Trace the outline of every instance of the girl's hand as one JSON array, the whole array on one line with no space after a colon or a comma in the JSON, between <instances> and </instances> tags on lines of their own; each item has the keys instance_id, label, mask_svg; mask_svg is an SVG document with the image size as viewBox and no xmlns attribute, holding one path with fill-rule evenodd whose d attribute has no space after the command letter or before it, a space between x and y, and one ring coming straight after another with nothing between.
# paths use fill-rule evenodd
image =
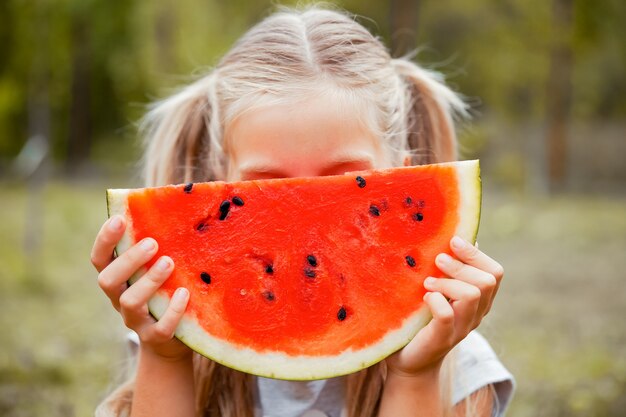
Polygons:
<instances>
[{"instance_id":1,"label":"girl's hand","mask_svg":"<svg viewBox=\"0 0 626 417\"><path fill-rule=\"evenodd\" d=\"M153 258L158 248L157 243L154 239L146 238L136 244L116 258L113 255L113 250L123 235L125 228L125 220L119 216L114 216L104 223L96 238L91 255L91 262L99 272L98 284L110 300L113 306L122 316L126 326L137 333L141 341L141 347L157 355L170 360L180 359L191 354L191 350L172 336L185 310L189 296L188 289L178 288L164 314L158 322L149 314L147 302L169 276L174 268L173 262L168 256L163 256L142 276L130 288L127 283L131 276Z\"/></svg>"},{"instance_id":2,"label":"girl's hand","mask_svg":"<svg viewBox=\"0 0 626 417\"><path fill-rule=\"evenodd\" d=\"M408 345L386 359L389 372L402 376L412 376L431 371L438 372L445 355L479 325L482 319L490 309L503 276L503 269L501 265L486 255L468 242L458 237L453 237L450 243L450 247L456 259L446 254L439 254L436 259L436 265L449 278L427 278L424 283L426 290L431 291L424 295L424 300L431 310L432 316L431 322L419 332Z\"/></svg>"}]
</instances>

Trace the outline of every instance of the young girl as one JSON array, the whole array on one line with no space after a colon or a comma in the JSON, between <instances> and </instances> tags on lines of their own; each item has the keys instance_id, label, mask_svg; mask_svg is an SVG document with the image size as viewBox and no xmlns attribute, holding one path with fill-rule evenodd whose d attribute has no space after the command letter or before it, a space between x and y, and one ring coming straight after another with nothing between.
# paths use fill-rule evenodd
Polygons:
<instances>
[{"instance_id":1,"label":"young girl","mask_svg":"<svg viewBox=\"0 0 626 417\"><path fill-rule=\"evenodd\" d=\"M341 174L347 171L449 161L456 158L456 142L451 113L465 111L464 103L435 76L405 59L392 59L383 45L352 18L337 12L313 8L302 11L281 12L268 18L247 32L212 72L155 106L145 119L146 146L145 177L147 186L214 180L247 180L268 178ZM138 334L138 361L135 377L115 391L98 409L97 416L205 416L215 417L292 416L372 417L435 416L481 416L502 415L510 399L514 381L483 338L473 331L490 309L504 271L498 263L467 242L455 237L450 242L454 258L441 253L435 261L447 278L429 279L424 283L429 292L424 298L434 318L406 347L366 370L344 377L320 381L294 382L255 377L230 369L195 354L172 336L190 296L186 288L177 290L164 316L157 322L148 314L146 303L176 266L165 255L129 289L125 281L156 254L158 242L148 237L115 259L112 253L126 226L122 217L112 217L101 228L92 250L92 262L99 272L99 284L129 328Z\"/></svg>"}]
</instances>

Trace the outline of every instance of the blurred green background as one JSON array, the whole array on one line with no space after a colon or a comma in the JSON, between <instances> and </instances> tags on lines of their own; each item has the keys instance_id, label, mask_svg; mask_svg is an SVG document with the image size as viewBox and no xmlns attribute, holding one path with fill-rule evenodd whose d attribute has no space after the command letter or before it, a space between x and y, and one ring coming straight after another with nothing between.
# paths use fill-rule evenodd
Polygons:
<instances>
[{"instance_id":1,"label":"blurred green background","mask_svg":"<svg viewBox=\"0 0 626 417\"><path fill-rule=\"evenodd\" d=\"M460 135L464 158L481 158L485 188L483 216L479 238L481 248L505 265L506 277L493 310L480 328L518 380L518 390L508 416L626 416L626 162L626 2L619 0L397 0L362 2L345 0L334 3L364 17L359 20L386 41L396 56L418 48L417 61L444 73L449 83L472 103L474 119L462 125ZM94 235L106 217L104 188L140 185L135 164L141 152L135 137L135 124L149 102L211 67L245 29L269 13L274 2L245 0L165 0L156 2L119 0L1 0L0 9L0 311L0 416L86 416L120 378L124 363L123 324L99 290L88 258Z\"/></svg>"}]
</instances>

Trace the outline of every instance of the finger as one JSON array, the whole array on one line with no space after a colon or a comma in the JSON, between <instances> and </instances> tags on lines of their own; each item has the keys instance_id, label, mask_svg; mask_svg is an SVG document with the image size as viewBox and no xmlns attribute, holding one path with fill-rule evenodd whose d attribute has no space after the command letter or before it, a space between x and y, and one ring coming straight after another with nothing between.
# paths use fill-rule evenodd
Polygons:
<instances>
[{"instance_id":1,"label":"finger","mask_svg":"<svg viewBox=\"0 0 626 417\"><path fill-rule=\"evenodd\" d=\"M132 275L154 256L158 248L155 240L150 238L145 238L122 254L101 271L98 277L98 284L112 301L114 306L118 305L119 293L119 289L130 279Z\"/></svg>"},{"instance_id":2,"label":"finger","mask_svg":"<svg viewBox=\"0 0 626 417\"><path fill-rule=\"evenodd\" d=\"M151 298L170 275L173 269L173 263L170 257L163 256L149 269L147 273L138 280L119 296L119 306L127 326L131 328L137 327L139 323L144 322L149 316L147 306L147 301Z\"/></svg>"},{"instance_id":3,"label":"finger","mask_svg":"<svg viewBox=\"0 0 626 417\"><path fill-rule=\"evenodd\" d=\"M98 233L91 252L91 261L98 272L102 271L113 259L113 252L117 244L123 235L125 228L125 221L123 217L115 215L105 222Z\"/></svg>"},{"instance_id":4,"label":"finger","mask_svg":"<svg viewBox=\"0 0 626 417\"><path fill-rule=\"evenodd\" d=\"M119 300L121 296L129 287L128 283L125 281L115 287L109 287L105 292L111 303L115 309L115 310L120 311L120 305Z\"/></svg>"},{"instance_id":5,"label":"finger","mask_svg":"<svg viewBox=\"0 0 626 417\"><path fill-rule=\"evenodd\" d=\"M424 301L428 306L432 315L432 319L426 327L418 334L426 346L434 347L437 346L437 350L447 350L454 344L455 314L453 308L441 293L437 292L430 292L425 294ZM414 343L419 343L415 338L409 345Z\"/></svg>"},{"instance_id":6,"label":"finger","mask_svg":"<svg viewBox=\"0 0 626 417\"><path fill-rule=\"evenodd\" d=\"M144 340L152 342L166 342L172 338L179 323L184 314L189 298L189 291L185 288L181 287L175 291L168 307L162 317L153 325L148 328L143 334Z\"/></svg>"},{"instance_id":7,"label":"finger","mask_svg":"<svg viewBox=\"0 0 626 417\"><path fill-rule=\"evenodd\" d=\"M503 267L497 262L482 252L475 246L457 236L456 236L451 239L450 246L454 254L463 262L493 275L498 283L499 283L504 274Z\"/></svg>"},{"instance_id":8,"label":"finger","mask_svg":"<svg viewBox=\"0 0 626 417\"><path fill-rule=\"evenodd\" d=\"M480 290L481 295L478 309L481 315L486 314L490 307L496 291L497 281L493 275L487 272L481 270L475 267L464 263L444 253L437 255L435 262L438 268L448 276L455 279L463 281L476 287Z\"/></svg>"},{"instance_id":9,"label":"finger","mask_svg":"<svg viewBox=\"0 0 626 417\"><path fill-rule=\"evenodd\" d=\"M456 236L451 239L451 248L453 252L461 261L473 266L494 276L496 284L492 294L486 311L490 310L494 298L500 286L504 273L503 267L497 262L482 252L475 246L457 236Z\"/></svg>"},{"instance_id":10,"label":"finger","mask_svg":"<svg viewBox=\"0 0 626 417\"><path fill-rule=\"evenodd\" d=\"M456 279L436 278L429 277L424 282L424 286L427 290L439 293L451 300L451 304L454 314L455 327L461 331L467 331L472 329L480 323L481 316L478 317L478 308L481 297L480 289L468 283Z\"/></svg>"}]
</instances>

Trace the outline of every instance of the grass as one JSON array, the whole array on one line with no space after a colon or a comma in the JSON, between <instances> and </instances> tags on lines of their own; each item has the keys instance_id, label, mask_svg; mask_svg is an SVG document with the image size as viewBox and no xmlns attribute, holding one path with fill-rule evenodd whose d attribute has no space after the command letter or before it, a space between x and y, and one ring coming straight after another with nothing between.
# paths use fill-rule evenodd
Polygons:
<instances>
[{"instance_id":1,"label":"grass","mask_svg":"<svg viewBox=\"0 0 626 417\"><path fill-rule=\"evenodd\" d=\"M96 274L89 262L91 242L106 215L103 186L52 184L43 190L39 201L31 200L25 189L19 186L5 186L0 193L0 214L3 221L0 227L0 312L0 323L4 331L0 337L0 416L53 416L92 415L94 407L114 379L121 361L123 329L96 284ZM40 240L38 250L25 248L24 233L29 228L33 228ZM30 203L35 203L34 215L29 214Z\"/></svg>"},{"instance_id":2,"label":"grass","mask_svg":"<svg viewBox=\"0 0 626 417\"><path fill-rule=\"evenodd\" d=\"M624 288L626 265L626 201L622 198L578 196L563 196L551 199L537 199L487 194L479 241L482 249L505 265L506 275L493 311L486 321L483 329L518 380L518 391L509 415L517 417L536 416L622 416L626 403L626 327L622 322L626 314L626 295Z\"/></svg>"},{"instance_id":3,"label":"grass","mask_svg":"<svg viewBox=\"0 0 626 417\"><path fill-rule=\"evenodd\" d=\"M626 199L617 197L562 196L546 200L486 191L479 241L481 248L505 266L506 276L492 311L481 327L504 362L517 378L518 390L508 415L514 417L539 416L621 416L626 406L626 309L624 283L626 276ZM89 415L120 374L123 358L124 326L96 285L96 274L88 261L92 240L106 215L103 184L53 183L47 185L38 199L22 185L3 184L0 189L0 322L4 330L0 339L0 415L9 417ZM40 243L24 241L28 229L35 231Z\"/></svg>"}]
</instances>

